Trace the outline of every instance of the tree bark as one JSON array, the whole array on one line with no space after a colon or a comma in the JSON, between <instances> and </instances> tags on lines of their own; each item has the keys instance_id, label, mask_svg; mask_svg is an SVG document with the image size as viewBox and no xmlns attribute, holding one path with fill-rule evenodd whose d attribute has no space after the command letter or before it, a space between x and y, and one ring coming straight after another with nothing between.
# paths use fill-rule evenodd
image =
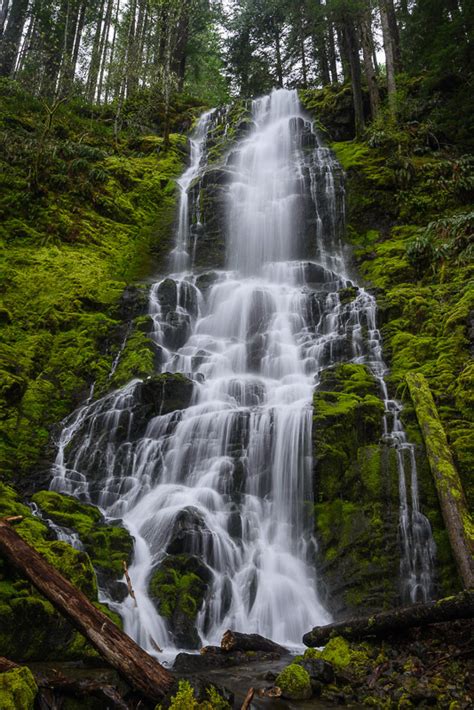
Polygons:
<instances>
[{"instance_id":1,"label":"tree bark","mask_svg":"<svg viewBox=\"0 0 474 710\"><path fill-rule=\"evenodd\" d=\"M402 607L370 616L356 617L340 622L314 628L303 636L303 643L309 647L317 647L325 645L332 637L340 635L349 640L356 640L374 636L383 636L410 628L459 619L474 617L474 591L465 591L457 595L444 599Z\"/></svg>"},{"instance_id":2,"label":"tree bark","mask_svg":"<svg viewBox=\"0 0 474 710\"><path fill-rule=\"evenodd\" d=\"M388 99L391 112L394 118L397 110L396 91L395 68L395 60L393 39L391 35L387 7L386 0L380 0L380 11L383 39L384 51L386 59L387 88L388 94Z\"/></svg>"},{"instance_id":3,"label":"tree bark","mask_svg":"<svg viewBox=\"0 0 474 710\"><path fill-rule=\"evenodd\" d=\"M27 16L28 4L28 0L13 0L7 19L7 23L0 46L0 76L10 76L13 72L15 67L17 56L20 46L23 28Z\"/></svg>"},{"instance_id":4,"label":"tree bark","mask_svg":"<svg viewBox=\"0 0 474 710\"><path fill-rule=\"evenodd\" d=\"M349 64L351 83L352 88L356 136L360 136L364 130L365 124L363 104L362 91L361 70L359 58L359 44L355 28L349 19L344 22L343 31Z\"/></svg>"},{"instance_id":5,"label":"tree bark","mask_svg":"<svg viewBox=\"0 0 474 710\"><path fill-rule=\"evenodd\" d=\"M98 651L124 678L127 682L151 701L156 702L163 698L172 686L174 681L173 675L150 656L125 634L101 611L95 608L83 593L78 590L57 571L37 552L20 537L5 520L0 520L0 551L54 606L63 615L85 636Z\"/></svg>"},{"instance_id":6,"label":"tree bark","mask_svg":"<svg viewBox=\"0 0 474 710\"><path fill-rule=\"evenodd\" d=\"M288 650L282 646L258 634L246 634L234 631L227 630L224 634L221 640L221 649L226 652L247 651L259 651L282 654L287 654Z\"/></svg>"},{"instance_id":7,"label":"tree bark","mask_svg":"<svg viewBox=\"0 0 474 710\"><path fill-rule=\"evenodd\" d=\"M332 83L337 85L338 81L337 65L336 50L335 40L334 33L334 27L332 22L328 22L328 59Z\"/></svg>"},{"instance_id":8,"label":"tree bark","mask_svg":"<svg viewBox=\"0 0 474 710\"><path fill-rule=\"evenodd\" d=\"M466 589L474 588L474 527L468 508L462 485L451 454L445 431L440 419L427 381L421 373L409 373L406 378L424 440L428 459L436 487L444 521L459 574Z\"/></svg>"},{"instance_id":9,"label":"tree bark","mask_svg":"<svg viewBox=\"0 0 474 710\"><path fill-rule=\"evenodd\" d=\"M380 100L378 87L376 79L376 74L372 59L372 43L371 41L372 33L370 11L365 11L360 22L360 29L364 68L369 94L372 118L375 118L378 112L380 104Z\"/></svg>"}]
</instances>

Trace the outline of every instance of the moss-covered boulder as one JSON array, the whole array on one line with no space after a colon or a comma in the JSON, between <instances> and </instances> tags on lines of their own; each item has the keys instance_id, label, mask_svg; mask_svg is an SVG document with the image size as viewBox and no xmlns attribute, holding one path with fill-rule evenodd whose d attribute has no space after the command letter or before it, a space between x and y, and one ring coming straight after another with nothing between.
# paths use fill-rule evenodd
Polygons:
<instances>
[{"instance_id":1,"label":"moss-covered boulder","mask_svg":"<svg viewBox=\"0 0 474 710\"><path fill-rule=\"evenodd\" d=\"M0 674L0 707L3 710L33 710L34 704L38 689L32 673L29 668L20 666L7 671Z\"/></svg>"},{"instance_id":2,"label":"moss-covered boulder","mask_svg":"<svg viewBox=\"0 0 474 710\"><path fill-rule=\"evenodd\" d=\"M16 661L71 660L97 656L96 652L87 644L85 640L54 608L49 602L6 561L0 558L0 654ZM31 510L21 502L13 489L0 483L0 516L23 516L23 520L16 524L15 531L41 554L73 584L88 596L91 601L98 604L96 575L88 554L73 548L65 542L50 539L48 527L39 519L31 514ZM108 614L116 623L121 624L118 616L109 611L106 606L100 605L101 610Z\"/></svg>"},{"instance_id":3,"label":"moss-covered boulder","mask_svg":"<svg viewBox=\"0 0 474 710\"><path fill-rule=\"evenodd\" d=\"M307 671L302 667L296 663L292 663L281 671L276 678L275 685L281 689L283 698L291 700L305 700L312 697L311 679Z\"/></svg>"},{"instance_id":4,"label":"moss-covered boulder","mask_svg":"<svg viewBox=\"0 0 474 710\"><path fill-rule=\"evenodd\" d=\"M99 509L94 506L81 503L72 497L51 491L40 491L31 498L39 507L44 517L50 519L55 523L77 533L84 548L91 560L98 577L101 586L106 586L112 597L122 597L126 592L126 586L116 582L123 574L123 562L129 563L133 552L133 539L127 530L118 524L105 523L104 518Z\"/></svg>"},{"instance_id":5,"label":"moss-covered boulder","mask_svg":"<svg viewBox=\"0 0 474 710\"><path fill-rule=\"evenodd\" d=\"M151 596L161 616L167 619L175 642L178 647L190 649L200 648L200 639L195 626L197 615L201 607L211 579L211 574L208 569L197 557L185 554L167 556L151 577L149 588Z\"/></svg>"},{"instance_id":6,"label":"moss-covered boulder","mask_svg":"<svg viewBox=\"0 0 474 710\"><path fill-rule=\"evenodd\" d=\"M315 508L316 531L319 544L318 555L322 585L321 590L334 614L340 615L364 609L368 611L395 604L398 599L399 552L397 535L398 527L398 478L395 450L382 443L384 406L380 396L377 382L365 366L356 364L340 364L323 372L313 400L313 447L316 503Z\"/></svg>"}]
</instances>

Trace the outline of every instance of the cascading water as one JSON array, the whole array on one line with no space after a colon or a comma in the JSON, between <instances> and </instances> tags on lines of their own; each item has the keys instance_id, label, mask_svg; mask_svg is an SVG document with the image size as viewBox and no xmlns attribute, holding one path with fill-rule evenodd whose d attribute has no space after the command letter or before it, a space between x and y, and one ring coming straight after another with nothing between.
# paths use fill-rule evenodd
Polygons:
<instances>
[{"instance_id":1,"label":"cascading water","mask_svg":"<svg viewBox=\"0 0 474 710\"><path fill-rule=\"evenodd\" d=\"M191 164L179 182L181 193L176 246L172 254L175 273L150 288L150 314L162 372L185 373L195 382L189 407L178 411L155 411L144 420L149 383L135 380L122 389L77 410L64 425L51 487L98 504L109 518L121 518L135 537L135 558L129 571L137 599L136 607L130 598L114 606L123 614L125 630L150 651L174 646L166 621L159 616L147 592L151 573L181 537L186 553L197 556L206 566L210 587L196 623L201 642L216 643L226 628L257 632L285 644L298 645L307 629L331 620L317 597L312 515L311 400L321 370L342 359L367 364L379 381L386 405L385 437L399 452L402 570L408 595L415 599L429 595L433 551L429 524L419 511L414 453L403 432L398 415L399 405L387 397L374 298L361 288L353 302L342 305L337 291L354 283L348 278L340 239L344 196L342 173L327 147L322 146L300 108L296 91L279 90L252 103L253 129L233 147L227 159L226 269L195 275L192 264L199 224L199 206L190 204L190 191L206 167L206 139L214 114L203 114L191 143ZM410 504L405 477L406 463L411 466Z\"/></svg>"}]
</instances>

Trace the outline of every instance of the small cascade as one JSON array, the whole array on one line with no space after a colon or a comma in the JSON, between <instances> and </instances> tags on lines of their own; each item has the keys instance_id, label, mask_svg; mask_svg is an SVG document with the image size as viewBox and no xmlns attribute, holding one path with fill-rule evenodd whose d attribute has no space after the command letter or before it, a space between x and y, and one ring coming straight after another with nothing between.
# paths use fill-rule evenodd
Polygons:
<instances>
[{"instance_id":1,"label":"small cascade","mask_svg":"<svg viewBox=\"0 0 474 710\"><path fill-rule=\"evenodd\" d=\"M166 386L159 377L133 381L123 388L76 410L66 422L59 442L52 487L98 505L109 519L121 519L135 538L135 558L129 570L138 604L129 599L114 606L122 614L125 630L152 654L158 645L171 651L176 648L166 620L160 616L148 592L151 575L168 556L185 554L201 562L209 587L197 620L199 643L217 643L226 628L258 633L290 646L298 646L305 630L331 620L318 597L312 512L312 393L322 371L340 361L366 364L379 382L385 405L385 442L396 449L400 478L401 574L405 596L416 600L430 596L434 547L428 521L420 514L414 448L406 440L399 418L400 404L388 398L374 297L349 279L342 240L344 217L343 172L302 111L295 91L279 90L252 103L251 128L228 152L225 212L226 268L198 274L191 267L202 229L197 201L190 197L206 168L206 145L214 114L203 114L191 142L191 164L178 183L181 190L176 245L172 253L173 273L151 286L149 308L160 373L185 373L193 384L180 383L185 401L181 408L164 409L158 388ZM341 302L342 289L354 291L353 300Z\"/></svg>"},{"instance_id":2,"label":"small cascade","mask_svg":"<svg viewBox=\"0 0 474 710\"><path fill-rule=\"evenodd\" d=\"M174 271L181 272L189 268L191 263L190 244L190 228L191 220L189 195L191 185L199 174L203 157L208 127L213 111L202 114L193 135L190 139L190 165L177 182L180 192L177 231L176 235L175 246L171 253L172 267ZM199 214L195 214L195 223L199 225ZM192 204L197 208L199 203L197 201Z\"/></svg>"}]
</instances>

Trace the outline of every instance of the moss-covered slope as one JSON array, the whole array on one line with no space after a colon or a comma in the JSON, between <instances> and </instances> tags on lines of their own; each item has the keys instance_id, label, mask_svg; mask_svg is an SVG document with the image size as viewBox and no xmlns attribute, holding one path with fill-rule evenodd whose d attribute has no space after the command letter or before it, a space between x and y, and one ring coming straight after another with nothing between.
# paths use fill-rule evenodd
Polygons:
<instances>
[{"instance_id":1,"label":"moss-covered slope","mask_svg":"<svg viewBox=\"0 0 474 710\"><path fill-rule=\"evenodd\" d=\"M176 201L175 177L181 172L186 155L186 136L172 134L168 148L160 137L126 125L116 134L111 114L79 103L59 105L49 126L45 106L10 82L2 82L3 100L0 106L1 218L0 234L3 260L0 317L2 323L0 413L0 457L4 476L19 475L35 467L36 476L54 425L84 397L94 381L96 395L133 377L151 373L154 358L141 321L128 330L123 323L142 314L144 301L137 289L134 297L121 298L126 286L149 274L168 252ZM129 339L113 380L109 377L113 362L127 334Z\"/></svg>"}]
</instances>

